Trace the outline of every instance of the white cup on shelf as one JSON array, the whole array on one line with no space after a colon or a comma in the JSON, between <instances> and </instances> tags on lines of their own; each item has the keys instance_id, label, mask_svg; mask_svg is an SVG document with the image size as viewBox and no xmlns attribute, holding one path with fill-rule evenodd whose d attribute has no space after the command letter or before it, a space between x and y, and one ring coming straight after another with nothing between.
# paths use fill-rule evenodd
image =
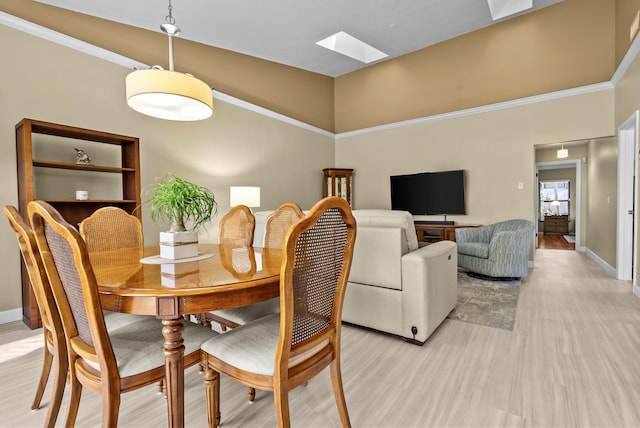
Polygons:
<instances>
[{"instance_id":1,"label":"white cup on shelf","mask_svg":"<svg viewBox=\"0 0 640 428\"><path fill-rule=\"evenodd\" d=\"M89 198L89 192L86 190L77 190L76 193L76 200L88 200Z\"/></svg>"}]
</instances>

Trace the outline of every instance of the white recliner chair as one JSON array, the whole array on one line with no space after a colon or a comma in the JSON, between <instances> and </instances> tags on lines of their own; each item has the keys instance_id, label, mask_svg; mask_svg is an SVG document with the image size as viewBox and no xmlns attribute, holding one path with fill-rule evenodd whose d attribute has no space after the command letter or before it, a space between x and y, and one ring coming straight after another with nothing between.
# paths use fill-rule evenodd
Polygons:
<instances>
[{"instance_id":1,"label":"white recliner chair","mask_svg":"<svg viewBox=\"0 0 640 428\"><path fill-rule=\"evenodd\" d=\"M344 302L342 319L347 322L400 336L414 343L423 344L453 309L457 301L457 249L454 241L441 241L419 248L412 216L409 212L388 210L353 210L357 223L357 230L353 260Z\"/></svg>"}]
</instances>

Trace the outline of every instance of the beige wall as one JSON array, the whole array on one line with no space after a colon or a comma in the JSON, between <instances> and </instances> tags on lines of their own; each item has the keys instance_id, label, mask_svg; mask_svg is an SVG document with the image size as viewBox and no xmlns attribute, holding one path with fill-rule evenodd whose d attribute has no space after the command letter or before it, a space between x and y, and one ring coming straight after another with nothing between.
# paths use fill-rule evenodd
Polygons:
<instances>
[{"instance_id":1,"label":"beige wall","mask_svg":"<svg viewBox=\"0 0 640 428\"><path fill-rule=\"evenodd\" d=\"M535 219L534 203L537 192L534 185L536 145L583 139L613 134L613 89L606 90L447 119L430 121L385 130L338 138L336 142L336 164L355 169L354 200L356 208L390 208L389 176L396 174L453 169L465 169L467 178L466 189L467 215L450 217L460 224L486 224L509 218ZM517 190L521 181L525 189Z\"/></svg>"},{"instance_id":2,"label":"beige wall","mask_svg":"<svg viewBox=\"0 0 640 428\"><path fill-rule=\"evenodd\" d=\"M587 211L588 215L586 239L585 245L602 259L615 269L616 265L617 194L617 136L597 141L590 141L588 147L589 170L588 177L589 194Z\"/></svg>"},{"instance_id":3,"label":"beige wall","mask_svg":"<svg viewBox=\"0 0 640 428\"><path fill-rule=\"evenodd\" d=\"M3 184L0 194L0 203L17 205L16 157L14 126L25 117L140 137L142 185L147 185L168 170L213 190L219 203L218 219L229 209L229 185L261 185L262 209L275 209L281 202L294 201L307 209L322 196L322 168L334 166L334 143L332 138L255 113L227 103L216 101L214 118L200 122L170 122L143 116L128 108L125 102L124 79L129 71L121 67L0 25L0 50L8 59L0 69L0 150L0 178ZM0 269L3 273L0 312L21 307L19 271L19 252L15 238L6 222L0 229ZM146 243L157 242L158 232L163 228L148 221L145 208L143 219ZM217 238L217 220L201 235L201 241L214 242Z\"/></svg>"},{"instance_id":4,"label":"beige wall","mask_svg":"<svg viewBox=\"0 0 640 428\"><path fill-rule=\"evenodd\" d=\"M615 33L615 9L613 0L566 0L530 14L524 15L398 58L338 77L335 81L335 102L336 132L342 132L473 107L610 80L614 71Z\"/></svg>"}]
</instances>

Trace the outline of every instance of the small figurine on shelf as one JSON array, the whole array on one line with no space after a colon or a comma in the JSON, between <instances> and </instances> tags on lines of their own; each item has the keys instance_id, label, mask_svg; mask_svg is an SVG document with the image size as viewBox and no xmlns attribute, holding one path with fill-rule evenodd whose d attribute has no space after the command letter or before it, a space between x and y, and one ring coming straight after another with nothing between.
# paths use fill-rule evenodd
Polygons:
<instances>
[{"instance_id":1,"label":"small figurine on shelf","mask_svg":"<svg viewBox=\"0 0 640 428\"><path fill-rule=\"evenodd\" d=\"M91 164L91 159L89 155L83 150L81 149L75 148L76 154L76 163L79 164Z\"/></svg>"}]
</instances>

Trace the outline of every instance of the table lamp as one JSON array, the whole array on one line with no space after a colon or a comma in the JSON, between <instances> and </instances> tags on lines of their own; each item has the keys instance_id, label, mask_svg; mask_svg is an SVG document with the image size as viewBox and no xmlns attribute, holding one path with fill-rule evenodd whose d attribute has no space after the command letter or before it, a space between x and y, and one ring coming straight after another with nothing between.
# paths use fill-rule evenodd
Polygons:
<instances>
[{"instance_id":1,"label":"table lamp","mask_svg":"<svg viewBox=\"0 0 640 428\"><path fill-rule=\"evenodd\" d=\"M230 186L230 206L244 205L251 208L254 207L260 207L260 187L256 186Z\"/></svg>"}]
</instances>

